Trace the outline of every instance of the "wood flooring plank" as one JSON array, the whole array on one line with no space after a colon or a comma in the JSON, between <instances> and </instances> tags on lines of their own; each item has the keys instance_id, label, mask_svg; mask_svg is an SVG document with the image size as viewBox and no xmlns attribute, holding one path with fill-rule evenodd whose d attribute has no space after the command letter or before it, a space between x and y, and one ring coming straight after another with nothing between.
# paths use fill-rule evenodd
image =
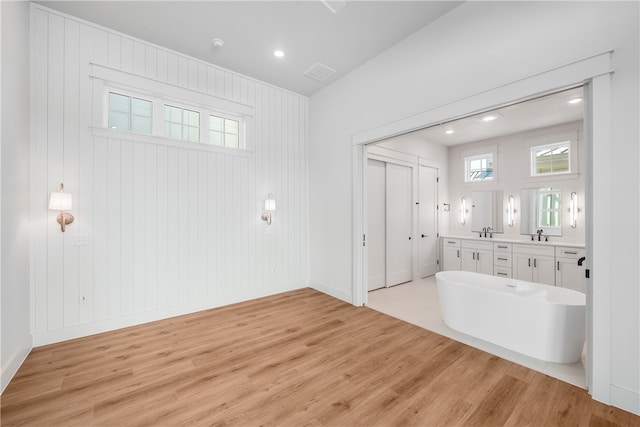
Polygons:
<instances>
[{"instance_id":1,"label":"wood flooring plank","mask_svg":"<svg viewBox=\"0 0 640 427\"><path fill-rule=\"evenodd\" d=\"M3 394L0 409L2 426L158 426L302 426L317 427L340 426L552 426L579 425L623 427L640 424L640 417L592 400L586 391L367 308L359 308L310 289L303 289L33 349Z\"/></svg>"}]
</instances>

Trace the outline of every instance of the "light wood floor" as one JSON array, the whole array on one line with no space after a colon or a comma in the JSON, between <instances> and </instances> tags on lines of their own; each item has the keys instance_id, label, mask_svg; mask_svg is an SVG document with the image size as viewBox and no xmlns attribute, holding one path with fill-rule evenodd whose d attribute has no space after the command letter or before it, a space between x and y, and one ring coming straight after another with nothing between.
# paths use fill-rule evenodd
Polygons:
<instances>
[{"instance_id":1,"label":"light wood floor","mask_svg":"<svg viewBox=\"0 0 640 427\"><path fill-rule=\"evenodd\" d=\"M594 401L584 390L367 308L357 308L315 291L306 289L34 349L1 397L1 425L117 426L149 425L276 426L560 426L640 426L640 417Z\"/></svg>"}]
</instances>

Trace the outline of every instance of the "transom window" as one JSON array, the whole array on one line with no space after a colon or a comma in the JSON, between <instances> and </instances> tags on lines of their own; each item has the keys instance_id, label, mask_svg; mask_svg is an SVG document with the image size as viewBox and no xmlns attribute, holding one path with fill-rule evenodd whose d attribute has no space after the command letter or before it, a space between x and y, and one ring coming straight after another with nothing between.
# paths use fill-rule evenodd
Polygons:
<instances>
[{"instance_id":1,"label":"transom window","mask_svg":"<svg viewBox=\"0 0 640 427\"><path fill-rule=\"evenodd\" d=\"M194 142L199 142L200 138L200 114L199 112L168 105L164 106L165 111L164 132L165 136L175 139L179 139Z\"/></svg>"},{"instance_id":2,"label":"transom window","mask_svg":"<svg viewBox=\"0 0 640 427\"><path fill-rule=\"evenodd\" d=\"M491 153L467 157L465 159L465 182L475 182L492 180L494 175L493 158L493 154Z\"/></svg>"},{"instance_id":3,"label":"transom window","mask_svg":"<svg viewBox=\"0 0 640 427\"><path fill-rule=\"evenodd\" d=\"M563 141L557 143L540 146L535 146L531 148L531 175L534 176L553 174L567 173L571 171L570 160L570 141Z\"/></svg>"},{"instance_id":4,"label":"transom window","mask_svg":"<svg viewBox=\"0 0 640 427\"><path fill-rule=\"evenodd\" d=\"M245 150L244 129L244 116L224 113L215 110L176 101L168 102L158 97L135 94L119 88L105 88L105 107L104 124L113 129L132 132L209 145L239 150Z\"/></svg>"},{"instance_id":5,"label":"transom window","mask_svg":"<svg viewBox=\"0 0 640 427\"><path fill-rule=\"evenodd\" d=\"M209 117L209 143L215 145L232 148L239 148L239 137L240 125L237 119L235 120L217 116L211 115Z\"/></svg>"},{"instance_id":6,"label":"transom window","mask_svg":"<svg viewBox=\"0 0 640 427\"><path fill-rule=\"evenodd\" d=\"M110 128L148 134L152 133L153 104L151 101L114 92L109 92L109 100L108 125Z\"/></svg>"}]
</instances>

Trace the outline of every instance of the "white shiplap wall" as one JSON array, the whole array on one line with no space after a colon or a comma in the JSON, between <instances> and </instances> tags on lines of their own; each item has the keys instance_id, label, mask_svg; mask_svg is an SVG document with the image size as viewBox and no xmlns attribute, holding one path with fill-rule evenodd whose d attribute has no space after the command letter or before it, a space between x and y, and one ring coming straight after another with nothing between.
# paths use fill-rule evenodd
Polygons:
<instances>
[{"instance_id":1,"label":"white shiplap wall","mask_svg":"<svg viewBox=\"0 0 640 427\"><path fill-rule=\"evenodd\" d=\"M34 346L308 286L307 151L307 98L89 23L34 5L32 11L32 91L31 256ZM125 132L96 128L96 93L91 75L92 64L191 91L198 96L206 95L247 106L253 111L247 126L249 152L242 155L227 150L132 136ZM63 234L55 220L56 212L47 210L48 196L64 180L66 191L73 194L75 220ZM263 199L272 192L278 205L270 228L260 218Z\"/></svg>"}]
</instances>

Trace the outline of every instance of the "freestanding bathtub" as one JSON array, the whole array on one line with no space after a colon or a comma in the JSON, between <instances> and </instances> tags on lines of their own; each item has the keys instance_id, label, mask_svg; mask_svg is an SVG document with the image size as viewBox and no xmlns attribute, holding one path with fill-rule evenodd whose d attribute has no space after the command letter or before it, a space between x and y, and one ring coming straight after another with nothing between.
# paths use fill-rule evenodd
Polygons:
<instances>
[{"instance_id":1,"label":"freestanding bathtub","mask_svg":"<svg viewBox=\"0 0 640 427\"><path fill-rule=\"evenodd\" d=\"M580 360L585 337L586 322L585 317L586 296L581 292L559 287L465 271L445 271L436 273L436 279L444 323L455 330L540 360L559 363L573 363Z\"/></svg>"}]
</instances>

